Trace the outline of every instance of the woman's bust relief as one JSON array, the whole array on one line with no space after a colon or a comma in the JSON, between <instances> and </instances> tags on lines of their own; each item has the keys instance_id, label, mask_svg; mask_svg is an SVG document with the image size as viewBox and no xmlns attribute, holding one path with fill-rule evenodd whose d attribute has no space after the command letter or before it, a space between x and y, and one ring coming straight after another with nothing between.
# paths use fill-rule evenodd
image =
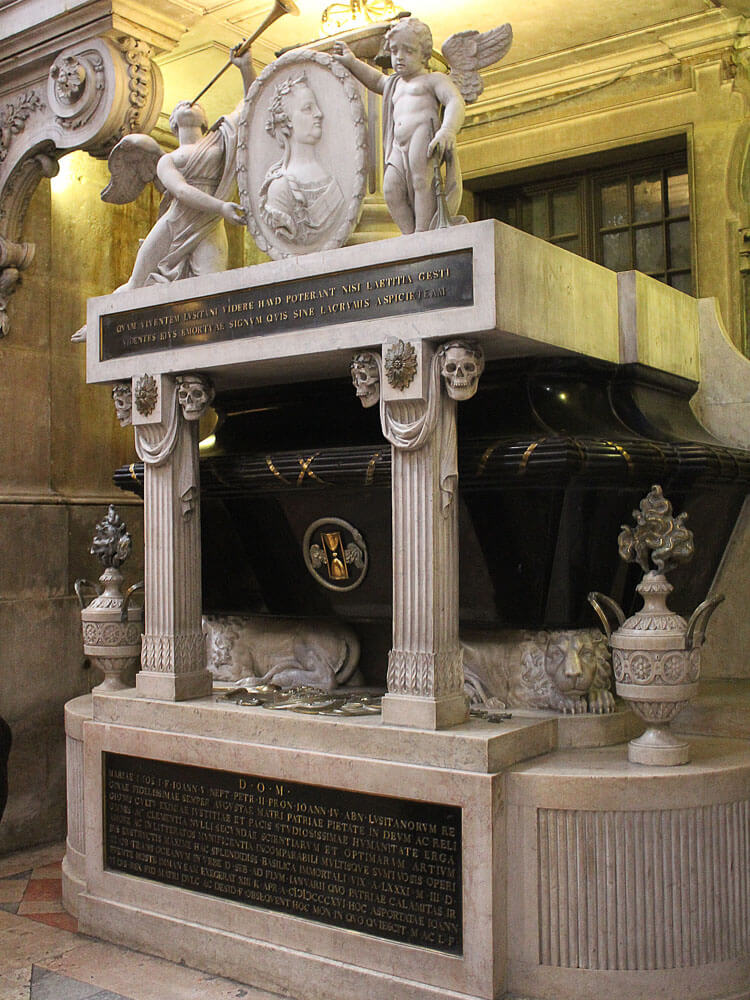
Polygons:
<instances>
[{"instance_id":1,"label":"woman's bust relief","mask_svg":"<svg viewBox=\"0 0 750 1000\"><path fill-rule=\"evenodd\" d=\"M324 115L304 72L284 79L275 88L265 123L265 130L276 139L282 149L282 157L267 170L260 192L260 209L264 222L278 234L291 241L304 244L314 241L323 227L328 225L343 203L344 196L338 183L318 158L318 148L323 132Z\"/></svg>"}]
</instances>

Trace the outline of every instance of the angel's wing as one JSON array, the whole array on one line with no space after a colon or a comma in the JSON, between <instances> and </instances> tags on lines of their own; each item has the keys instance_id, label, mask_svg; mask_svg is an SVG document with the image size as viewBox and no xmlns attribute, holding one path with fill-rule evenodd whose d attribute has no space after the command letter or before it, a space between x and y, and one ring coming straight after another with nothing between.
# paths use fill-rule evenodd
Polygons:
<instances>
[{"instance_id":1,"label":"angel's wing","mask_svg":"<svg viewBox=\"0 0 750 1000\"><path fill-rule=\"evenodd\" d=\"M101 199L106 202L116 204L124 204L135 200L149 182L153 182L160 192L165 191L156 174L156 166L164 151L154 139L145 134L133 133L122 138L111 151L108 158L108 165L111 177L110 182L101 193Z\"/></svg>"},{"instance_id":2,"label":"angel's wing","mask_svg":"<svg viewBox=\"0 0 750 1000\"><path fill-rule=\"evenodd\" d=\"M478 71L500 60L509 50L513 38L511 25L507 23L483 33L476 30L469 30L456 33L450 36L442 46L442 52L451 69L451 77L458 87L468 104L478 99L483 89L483 84Z\"/></svg>"}]
</instances>

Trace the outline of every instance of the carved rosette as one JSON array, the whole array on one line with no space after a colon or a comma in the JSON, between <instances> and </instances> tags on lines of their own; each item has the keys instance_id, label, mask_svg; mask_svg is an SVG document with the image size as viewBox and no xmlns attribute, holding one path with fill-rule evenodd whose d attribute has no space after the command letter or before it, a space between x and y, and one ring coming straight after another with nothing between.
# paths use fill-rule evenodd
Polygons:
<instances>
[{"instance_id":1,"label":"carved rosette","mask_svg":"<svg viewBox=\"0 0 750 1000\"><path fill-rule=\"evenodd\" d=\"M77 54L66 53L59 56L51 67L48 79L47 97L50 109L55 114L55 123L65 130L80 129L91 120L101 100L105 84L105 66L102 54L94 48Z\"/></svg>"},{"instance_id":2,"label":"carved rosette","mask_svg":"<svg viewBox=\"0 0 750 1000\"><path fill-rule=\"evenodd\" d=\"M693 684L698 681L700 673L700 649L694 649L687 652L683 650L659 652L652 652L647 650L637 651L624 651L616 648L613 657L613 667L616 681L621 685L674 685Z\"/></svg>"},{"instance_id":3,"label":"carved rosette","mask_svg":"<svg viewBox=\"0 0 750 1000\"><path fill-rule=\"evenodd\" d=\"M417 375L418 367L417 355L414 346L410 343L399 339L393 344L389 345L385 353L384 366L386 377L390 386L398 390L405 390L411 385Z\"/></svg>"},{"instance_id":4,"label":"carved rosette","mask_svg":"<svg viewBox=\"0 0 750 1000\"><path fill-rule=\"evenodd\" d=\"M134 386L134 401L137 412L143 416L150 416L153 412L158 401L158 387L155 378L149 374L145 374L136 379Z\"/></svg>"}]
</instances>

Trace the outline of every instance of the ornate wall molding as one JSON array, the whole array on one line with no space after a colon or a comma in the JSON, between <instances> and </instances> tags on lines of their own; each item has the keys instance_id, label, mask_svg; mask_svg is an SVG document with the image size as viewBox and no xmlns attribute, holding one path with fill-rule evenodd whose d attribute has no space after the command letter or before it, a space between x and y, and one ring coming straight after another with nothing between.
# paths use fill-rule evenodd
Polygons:
<instances>
[{"instance_id":1,"label":"ornate wall molding","mask_svg":"<svg viewBox=\"0 0 750 1000\"><path fill-rule=\"evenodd\" d=\"M0 337L8 332L7 302L33 257L33 244L22 242L22 232L29 202L41 178L54 176L58 169L57 161L64 153L79 149L103 158L123 135L133 131L148 132L155 126L164 94L161 73L152 59L152 50L143 41L126 36L116 38L96 37L80 41L50 57L45 82L40 81L37 67L33 83L21 75L16 89L12 83L0 93Z\"/></svg>"},{"instance_id":2,"label":"ornate wall molding","mask_svg":"<svg viewBox=\"0 0 750 1000\"><path fill-rule=\"evenodd\" d=\"M725 78L735 77L735 67L744 57L745 20L739 15L731 15L725 10L713 9L672 20L659 27L650 26L622 35L616 35L591 43L564 49L508 65L500 64L484 73L485 89L480 99L472 105L462 132L461 146L471 141L470 129L498 119L515 117L554 106L642 75L677 71L705 61L723 62ZM688 72L684 80L679 79L674 85L682 90L693 85Z\"/></svg>"}]
</instances>

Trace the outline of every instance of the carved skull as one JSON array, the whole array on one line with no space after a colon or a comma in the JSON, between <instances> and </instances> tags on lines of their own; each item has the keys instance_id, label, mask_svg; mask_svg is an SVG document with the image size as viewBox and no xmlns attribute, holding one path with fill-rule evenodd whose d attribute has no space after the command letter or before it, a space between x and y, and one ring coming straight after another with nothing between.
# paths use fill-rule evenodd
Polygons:
<instances>
[{"instance_id":1,"label":"carved skull","mask_svg":"<svg viewBox=\"0 0 750 1000\"><path fill-rule=\"evenodd\" d=\"M352 381L356 391L357 396L363 407L368 408L376 404L380 397L380 374L376 359L373 354L366 352L355 355L350 367Z\"/></svg>"},{"instance_id":2,"label":"carved skull","mask_svg":"<svg viewBox=\"0 0 750 1000\"><path fill-rule=\"evenodd\" d=\"M202 417L208 407L214 399L215 391L208 378L199 374L192 374L178 378L178 401L186 420L197 421Z\"/></svg>"},{"instance_id":3,"label":"carved skull","mask_svg":"<svg viewBox=\"0 0 750 1000\"><path fill-rule=\"evenodd\" d=\"M130 425L132 421L132 386L130 382L122 382L114 385L112 389L112 398L114 403L116 415L121 427L126 427Z\"/></svg>"},{"instance_id":4,"label":"carved skull","mask_svg":"<svg viewBox=\"0 0 750 1000\"><path fill-rule=\"evenodd\" d=\"M471 398L476 392L479 378L484 368L484 357L481 347L476 342L470 341L456 340L443 345L440 351L441 374L445 380L448 394L451 398L462 401Z\"/></svg>"}]
</instances>

